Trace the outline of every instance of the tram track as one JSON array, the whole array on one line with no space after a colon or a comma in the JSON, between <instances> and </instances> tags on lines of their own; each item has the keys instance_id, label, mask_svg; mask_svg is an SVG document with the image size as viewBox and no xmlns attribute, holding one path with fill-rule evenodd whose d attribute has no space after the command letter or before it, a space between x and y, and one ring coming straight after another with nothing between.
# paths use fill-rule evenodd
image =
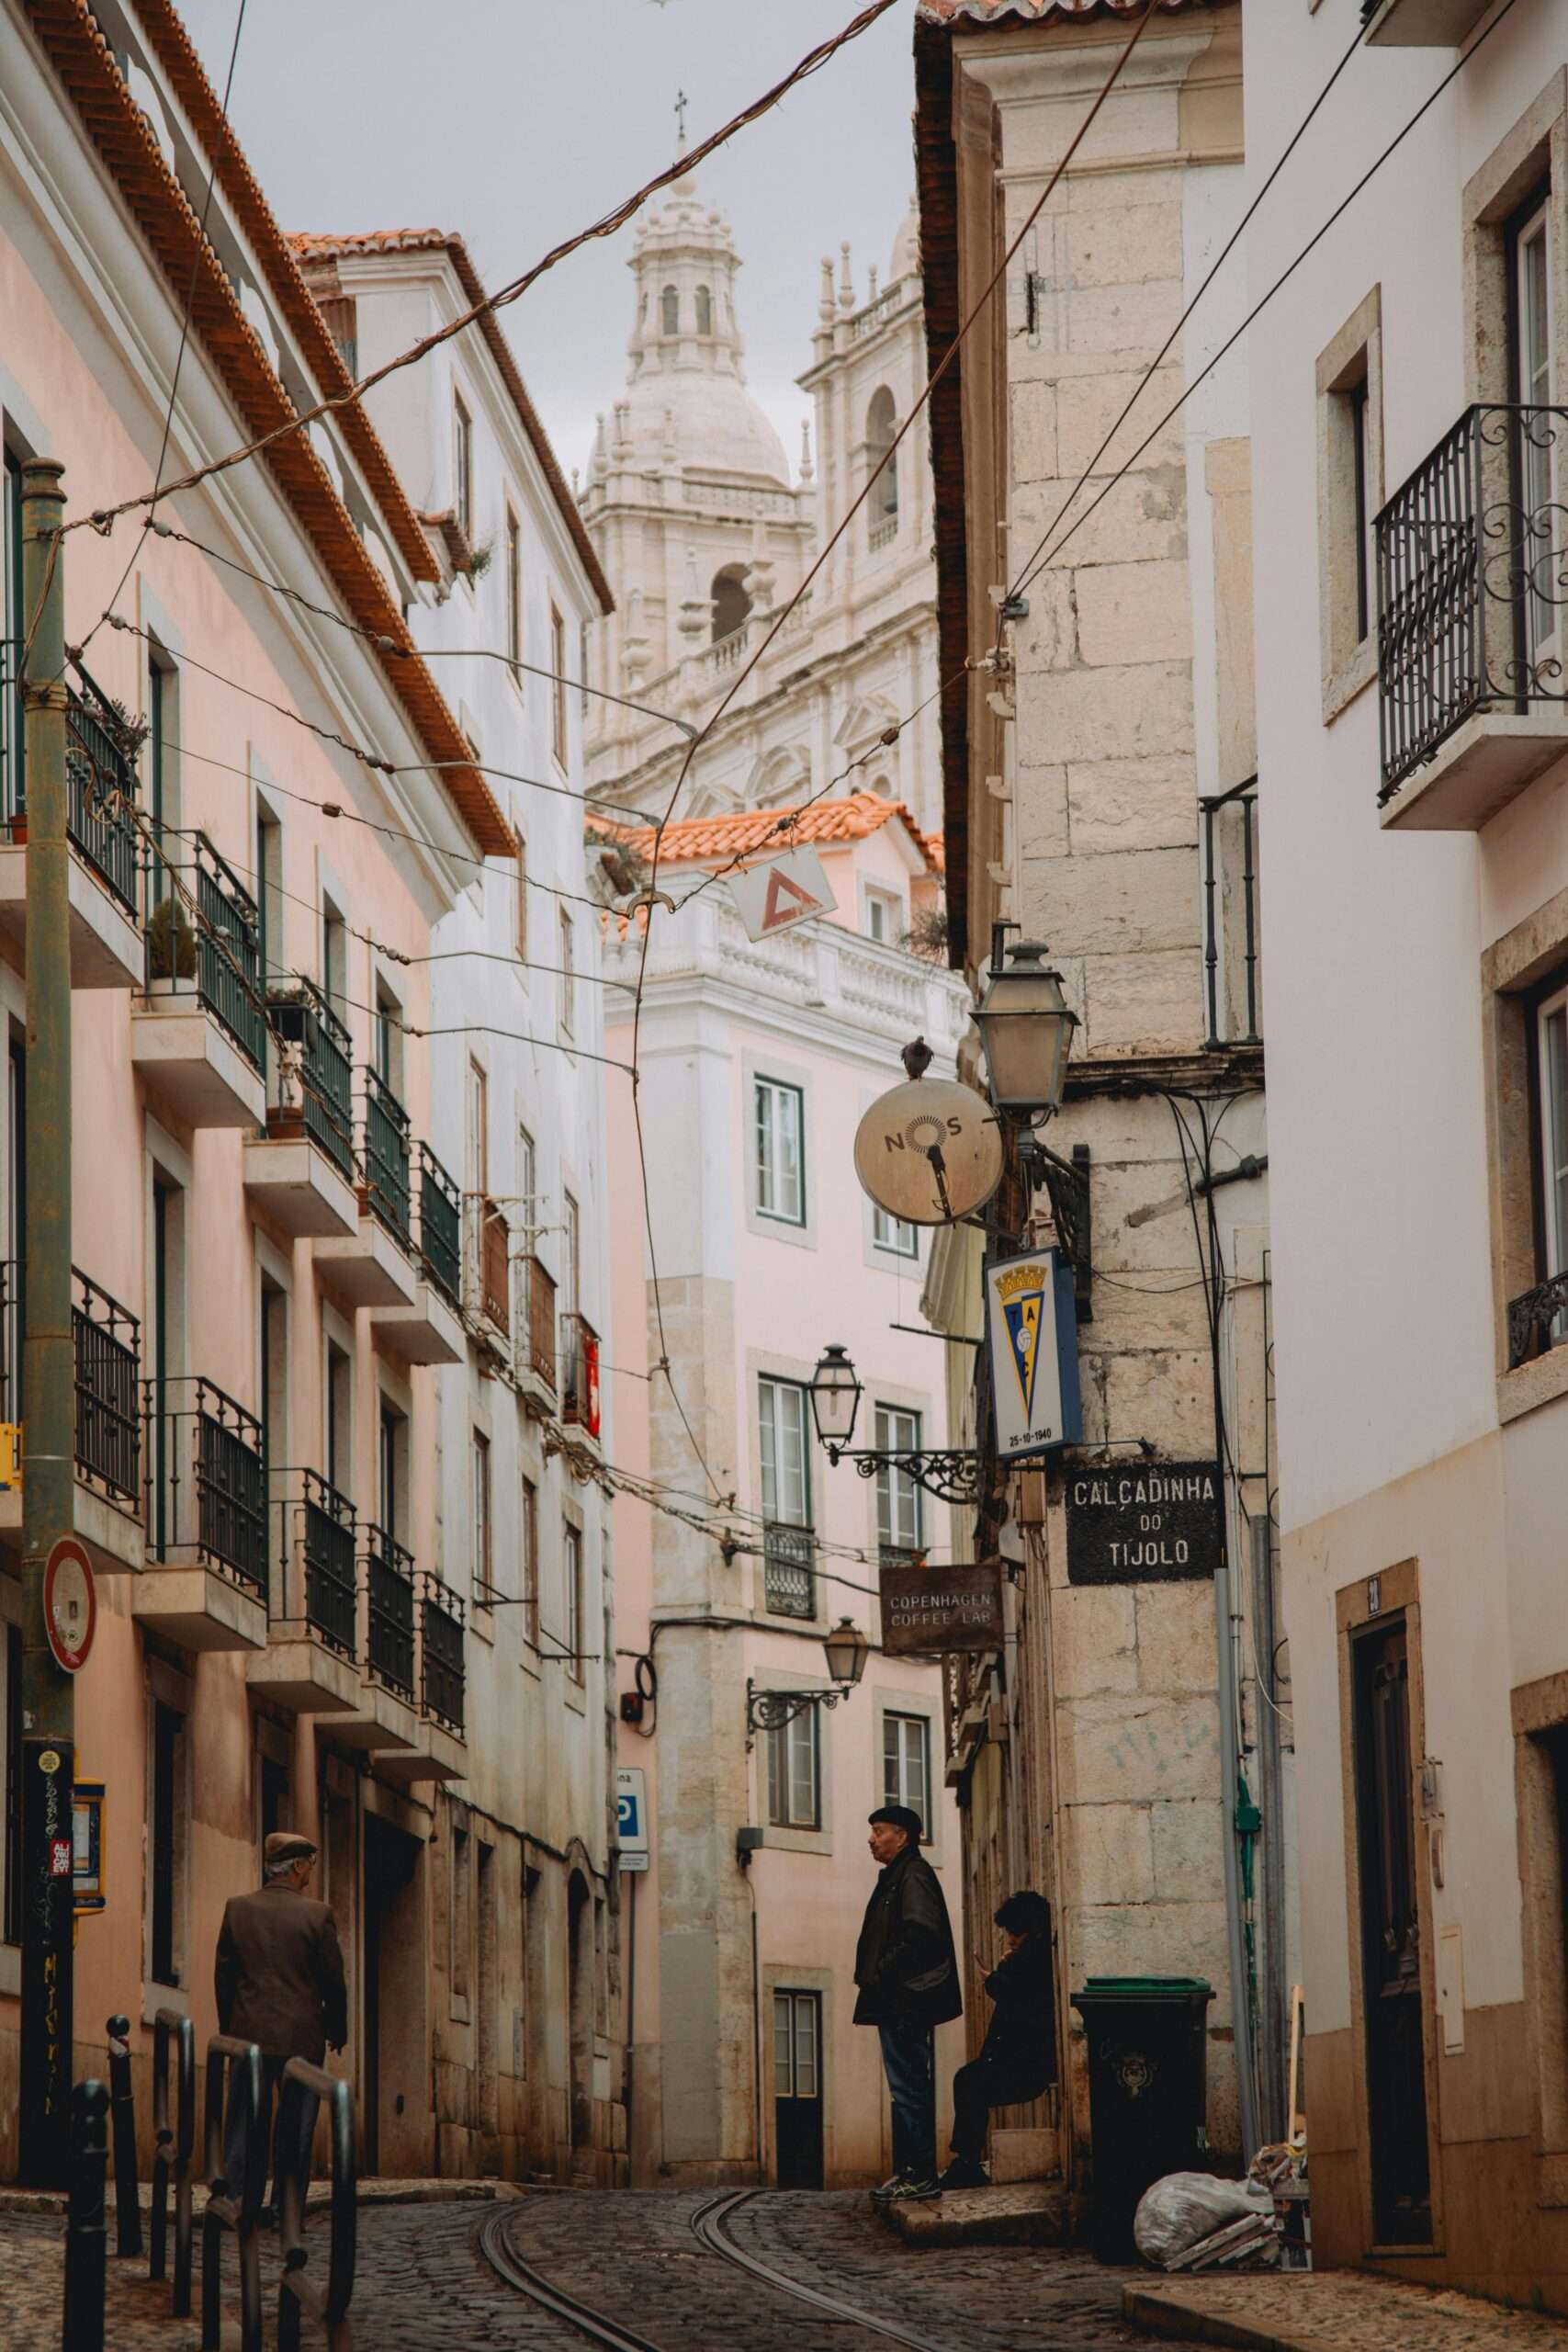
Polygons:
<instances>
[{"instance_id":1,"label":"tram track","mask_svg":"<svg viewBox=\"0 0 1568 2352\"><path fill-rule=\"evenodd\" d=\"M726 2225L731 2216L760 2194L751 2188L721 2192L704 2202L690 2218L691 2231L705 2251L781 2295L812 2307L839 2324L905 2347L907 2352L953 2352L950 2341L939 2342L868 2311L825 2289L802 2283L732 2241ZM552 2282L517 2251L508 2224L515 2222L519 2210L515 2204L498 2207L481 2224L477 2238L485 2259L503 2282L607 2352L663 2352L660 2346Z\"/></svg>"}]
</instances>

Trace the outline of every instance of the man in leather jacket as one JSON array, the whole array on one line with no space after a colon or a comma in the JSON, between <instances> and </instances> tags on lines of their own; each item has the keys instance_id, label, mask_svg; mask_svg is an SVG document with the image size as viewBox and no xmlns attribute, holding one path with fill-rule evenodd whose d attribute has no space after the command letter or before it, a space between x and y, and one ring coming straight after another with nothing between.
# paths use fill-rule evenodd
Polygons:
<instances>
[{"instance_id":1,"label":"man in leather jacket","mask_svg":"<svg viewBox=\"0 0 1568 2352\"><path fill-rule=\"evenodd\" d=\"M887 1804L870 1814L870 1851L882 1867L857 1943L855 2024L876 2026L892 2107L894 2174L874 2195L886 2200L937 2195L933 2029L962 2014L962 1996L951 1928L940 1882L919 1849L923 1825L912 1808Z\"/></svg>"}]
</instances>

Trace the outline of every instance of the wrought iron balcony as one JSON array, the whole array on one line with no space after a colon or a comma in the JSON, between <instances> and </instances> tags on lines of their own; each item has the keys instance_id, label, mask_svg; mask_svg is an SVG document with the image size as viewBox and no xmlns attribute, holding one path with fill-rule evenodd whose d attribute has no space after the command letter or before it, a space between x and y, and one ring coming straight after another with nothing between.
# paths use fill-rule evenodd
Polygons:
<instances>
[{"instance_id":1,"label":"wrought iron balcony","mask_svg":"<svg viewBox=\"0 0 1568 2352\"><path fill-rule=\"evenodd\" d=\"M412 1703L415 1692L415 1579L412 1555L378 1526L367 1525L364 1531L367 1546L364 1560L367 1602L367 1657L370 1673L395 1693Z\"/></svg>"},{"instance_id":2,"label":"wrought iron balcony","mask_svg":"<svg viewBox=\"0 0 1568 2352\"><path fill-rule=\"evenodd\" d=\"M1558 469L1568 456L1568 409L1521 405L1473 404L1387 502L1376 520L1382 765L1381 802L1387 802L1472 714L1522 717L1540 705L1560 727L1568 695L1563 626L1568 583L1563 536L1568 515Z\"/></svg>"},{"instance_id":3,"label":"wrought iron balcony","mask_svg":"<svg viewBox=\"0 0 1568 2352\"><path fill-rule=\"evenodd\" d=\"M260 1420L209 1380L193 1376L144 1384L147 1432L147 1529L150 1544L159 1559L167 1561L189 1555L265 1598L266 1588L266 1480L264 1435Z\"/></svg>"},{"instance_id":4,"label":"wrought iron balcony","mask_svg":"<svg viewBox=\"0 0 1568 2352\"><path fill-rule=\"evenodd\" d=\"M74 847L132 921L137 918L140 838L130 810L137 797L137 774L127 742L128 723L78 664L85 692L67 686L66 752L68 792L67 828ZM11 812L14 821L25 809Z\"/></svg>"},{"instance_id":5,"label":"wrought iron balcony","mask_svg":"<svg viewBox=\"0 0 1568 2352\"><path fill-rule=\"evenodd\" d=\"M600 1341L594 1328L581 1315L565 1314L559 1319L560 1344L561 1421L581 1428L589 1437L597 1438L600 1431Z\"/></svg>"},{"instance_id":6,"label":"wrought iron balcony","mask_svg":"<svg viewBox=\"0 0 1568 2352\"><path fill-rule=\"evenodd\" d=\"M809 1619L818 1614L813 1566L816 1541L811 1528L770 1521L765 1524L763 1539L763 1606L770 1613Z\"/></svg>"},{"instance_id":7,"label":"wrought iron balcony","mask_svg":"<svg viewBox=\"0 0 1568 2352\"><path fill-rule=\"evenodd\" d=\"M1253 776L1224 794L1199 799L1202 826L1203 935L1208 1047L1260 1043L1256 840L1257 777Z\"/></svg>"},{"instance_id":8,"label":"wrought iron balcony","mask_svg":"<svg viewBox=\"0 0 1568 2352\"><path fill-rule=\"evenodd\" d=\"M1507 1313L1508 1340L1508 1369L1513 1370L1568 1340L1568 1271L1538 1284L1510 1302Z\"/></svg>"},{"instance_id":9,"label":"wrought iron balcony","mask_svg":"<svg viewBox=\"0 0 1568 2352\"><path fill-rule=\"evenodd\" d=\"M151 869L146 944L149 992L166 988L178 995L187 985L257 1072L265 1071L267 1023L262 984L259 915L254 900L203 832L190 836L190 856L172 861L168 869L157 859ZM194 923L187 913L187 895L197 910Z\"/></svg>"},{"instance_id":10,"label":"wrought iron balcony","mask_svg":"<svg viewBox=\"0 0 1568 2352\"><path fill-rule=\"evenodd\" d=\"M434 1575L426 1574L421 1578L421 1660L422 1702L424 1712L461 1736L465 1724L464 1606L460 1598Z\"/></svg>"},{"instance_id":11,"label":"wrought iron balcony","mask_svg":"<svg viewBox=\"0 0 1568 2352\"><path fill-rule=\"evenodd\" d=\"M418 1146L418 1248L426 1274L454 1305L460 1301L462 1272L462 1203L458 1188L425 1143Z\"/></svg>"},{"instance_id":12,"label":"wrought iron balcony","mask_svg":"<svg viewBox=\"0 0 1568 2352\"><path fill-rule=\"evenodd\" d=\"M267 993L267 1018L286 1068L280 1078L280 1118L286 1123L292 1112L305 1131L350 1182L356 1182L349 1031L317 986L303 978L287 989ZM298 1106L288 1101L291 1082L299 1090Z\"/></svg>"},{"instance_id":13,"label":"wrought iron balcony","mask_svg":"<svg viewBox=\"0 0 1568 2352\"><path fill-rule=\"evenodd\" d=\"M102 1489L113 1501L134 1511L141 1501L141 1410L139 1320L77 1269L73 1272L73 1324L74 1360L76 1471L79 1476Z\"/></svg>"},{"instance_id":14,"label":"wrought iron balcony","mask_svg":"<svg viewBox=\"0 0 1568 2352\"><path fill-rule=\"evenodd\" d=\"M356 1656L356 1516L352 1503L322 1476L310 1468L277 1473L285 1487L283 1515L285 1536L283 1617L302 1614L305 1623L331 1648L351 1662ZM288 1557L290 1535L295 1559Z\"/></svg>"},{"instance_id":15,"label":"wrought iron balcony","mask_svg":"<svg viewBox=\"0 0 1568 2352\"><path fill-rule=\"evenodd\" d=\"M557 1284L544 1265L536 1256L525 1261L528 1317L526 1359L528 1370L554 1394L558 1386L558 1372L555 1351Z\"/></svg>"},{"instance_id":16,"label":"wrought iron balcony","mask_svg":"<svg viewBox=\"0 0 1568 2352\"><path fill-rule=\"evenodd\" d=\"M409 1118L389 1082L368 1066L362 1070L366 1112L361 1131L361 1163L364 1170L365 1205L405 1247L412 1247L412 1140Z\"/></svg>"}]
</instances>

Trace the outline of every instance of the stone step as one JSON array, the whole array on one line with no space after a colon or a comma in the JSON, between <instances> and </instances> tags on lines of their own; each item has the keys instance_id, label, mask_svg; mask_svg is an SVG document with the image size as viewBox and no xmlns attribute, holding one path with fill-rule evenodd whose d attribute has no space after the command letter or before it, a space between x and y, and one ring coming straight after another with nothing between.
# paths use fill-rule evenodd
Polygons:
<instances>
[{"instance_id":1,"label":"stone step","mask_svg":"<svg viewBox=\"0 0 1568 2352\"><path fill-rule=\"evenodd\" d=\"M928 2202L900 2201L877 2206L887 2226L911 2246L935 2246L975 2244L1067 2245L1082 2220L1083 2200L1071 2197L1061 2180L1034 2180L950 2192Z\"/></svg>"}]
</instances>

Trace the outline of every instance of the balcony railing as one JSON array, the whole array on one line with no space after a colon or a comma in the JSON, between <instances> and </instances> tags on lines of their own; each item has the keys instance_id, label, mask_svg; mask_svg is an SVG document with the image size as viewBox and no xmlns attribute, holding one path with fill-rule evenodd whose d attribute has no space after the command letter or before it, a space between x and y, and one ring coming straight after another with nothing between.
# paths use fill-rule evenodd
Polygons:
<instances>
[{"instance_id":1,"label":"balcony railing","mask_svg":"<svg viewBox=\"0 0 1568 2352\"><path fill-rule=\"evenodd\" d=\"M361 1131L361 1159L364 1173L366 1207L406 1247L412 1246L412 1147L409 1117L389 1085L374 1069L367 1067L362 1072L366 1112Z\"/></svg>"},{"instance_id":2,"label":"balcony railing","mask_svg":"<svg viewBox=\"0 0 1568 2352\"><path fill-rule=\"evenodd\" d=\"M307 1135L324 1151L349 1182L355 1182L350 1034L320 989L311 981L302 979L285 990L268 992L267 1020L282 1051L293 1067L300 1095L299 1113ZM288 1083L282 1087L287 1108Z\"/></svg>"},{"instance_id":3,"label":"balcony railing","mask_svg":"<svg viewBox=\"0 0 1568 2352\"><path fill-rule=\"evenodd\" d=\"M464 1608L461 1599L436 1577L427 1573L422 1579L421 1635L422 1702L424 1712L461 1736L465 1722Z\"/></svg>"},{"instance_id":4,"label":"balcony railing","mask_svg":"<svg viewBox=\"0 0 1568 2352\"><path fill-rule=\"evenodd\" d=\"M813 1563L815 1545L812 1529L770 1521L765 1524L763 1543L763 1606L770 1613L812 1619L817 1612Z\"/></svg>"},{"instance_id":5,"label":"balcony railing","mask_svg":"<svg viewBox=\"0 0 1568 2352\"><path fill-rule=\"evenodd\" d=\"M566 1313L560 1317L561 1419L582 1429L588 1436L597 1438L600 1432L600 1346L598 1335L583 1316Z\"/></svg>"},{"instance_id":6,"label":"balcony railing","mask_svg":"<svg viewBox=\"0 0 1568 2352\"><path fill-rule=\"evenodd\" d=\"M1514 1370L1568 1340L1568 1270L1529 1289L1510 1303L1507 1313L1509 1370Z\"/></svg>"},{"instance_id":7,"label":"balcony railing","mask_svg":"<svg viewBox=\"0 0 1568 2352\"><path fill-rule=\"evenodd\" d=\"M265 1069L266 1020L262 984L259 915L254 900L203 833L191 836L191 857L164 870L160 859L152 867L147 948L149 987L193 981L197 996L257 1071ZM196 903L196 922L188 923L184 893ZM166 905L170 911L160 920L159 908Z\"/></svg>"},{"instance_id":8,"label":"balcony railing","mask_svg":"<svg viewBox=\"0 0 1568 2352\"><path fill-rule=\"evenodd\" d=\"M527 1368L554 1393L558 1385L555 1351L557 1286L552 1276L536 1256L525 1261L528 1305Z\"/></svg>"},{"instance_id":9,"label":"balcony railing","mask_svg":"<svg viewBox=\"0 0 1568 2352\"><path fill-rule=\"evenodd\" d=\"M1378 641L1382 741L1382 800L1385 801L1473 713L1494 707L1519 715L1534 701L1562 705L1568 697L1562 616L1568 594L1562 464L1568 408L1472 405L1384 505L1376 522L1379 598Z\"/></svg>"},{"instance_id":10,"label":"balcony railing","mask_svg":"<svg viewBox=\"0 0 1568 2352\"><path fill-rule=\"evenodd\" d=\"M79 1271L73 1270L76 1470L79 1476L102 1488L114 1501L135 1510L141 1500L141 1410L139 1320Z\"/></svg>"},{"instance_id":11,"label":"balcony railing","mask_svg":"<svg viewBox=\"0 0 1568 2352\"><path fill-rule=\"evenodd\" d=\"M190 1555L264 1597L266 1589L266 1487L264 1436L260 1421L214 1384L199 1376L144 1383L147 1437L147 1529L150 1546L161 1561Z\"/></svg>"},{"instance_id":12,"label":"balcony railing","mask_svg":"<svg viewBox=\"0 0 1568 2352\"><path fill-rule=\"evenodd\" d=\"M425 1272L437 1287L455 1304L460 1300L462 1272L462 1205L459 1189L425 1143L418 1146L418 1247Z\"/></svg>"},{"instance_id":13,"label":"balcony railing","mask_svg":"<svg viewBox=\"0 0 1568 2352\"><path fill-rule=\"evenodd\" d=\"M100 692L80 670L87 693L67 686L66 753L68 791L67 825L71 842L133 922L138 912L139 832L128 810L136 798L137 781L134 764L122 739L123 723Z\"/></svg>"},{"instance_id":14,"label":"balcony railing","mask_svg":"<svg viewBox=\"0 0 1568 2352\"><path fill-rule=\"evenodd\" d=\"M1226 1044L1255 1044L1260 1041L1259 1018L1256 836L1257 778L1253 776L1222 795L1199 799L1203 826L1202 858L1204 962L1208 1045L1212 1049Z\"/></svg>"},{"instance_id":15,"label":"balcony railing","mask_svg":"<svg viewBox=\"0 0 1568 2352\"><path fill-rule=\"evenodd\" d=\"M412 1702L415 1693L415 1583L412 1555L378 1526L367 1525L364 1532L367 1548L364 1555L367 1604L367 1657L369 1671L388 1688Z\"/></svg>"},{"instance_id":16,"label":"balcony railing","mask_svg":"<svg viewBox=\"0 0 1568 2352\"><path fill-rule=\"evenodd\" d=\"M275 1599L274 1613L290 1621L299 1617L332 1648L352 1661L357 1655L356 1517L352 1502L315 1470L296 1468L275 1471L275 1498L280 1506L283 1532L280 1592Z\"/></svg>"}]
</instances>

